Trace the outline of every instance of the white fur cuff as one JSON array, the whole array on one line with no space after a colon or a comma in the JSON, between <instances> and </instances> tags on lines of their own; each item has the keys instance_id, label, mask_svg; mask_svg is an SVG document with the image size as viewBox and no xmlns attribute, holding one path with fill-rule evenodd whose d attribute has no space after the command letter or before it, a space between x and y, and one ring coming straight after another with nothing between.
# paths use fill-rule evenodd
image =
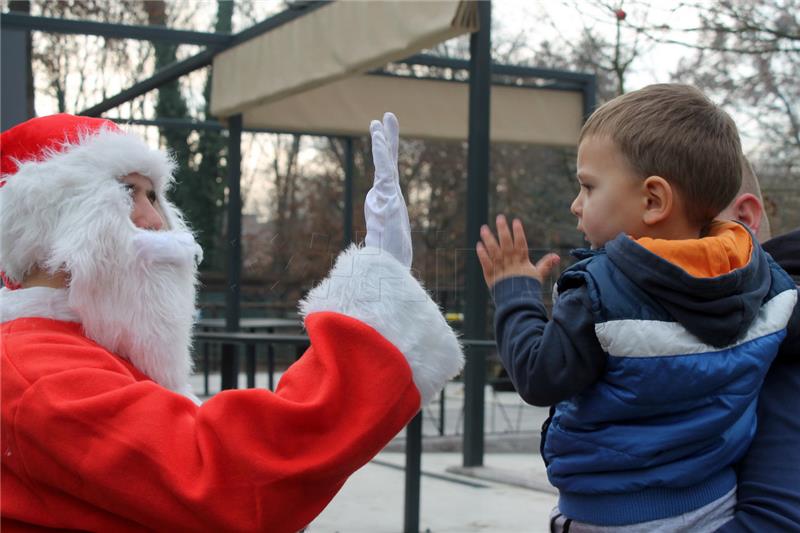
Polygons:
<instances>
[{"instance_id":1,"label":"white fur cuff","mask_svg":"<svg viewBox=\"0 0 800 533\"><path fill-rule=\"evenodd\" d=\"M367 247L360 248L354 245L341 253L327 278L314 288L300 304L301 313L304 317L316 312L328 311L340 313L362 321L376 330L404 354L412 370L413 378L422 398L422 405L426 404L443 388L447 381L459 373L463 365L463 353L454 332L446 322L439 309L418 281L412 277L408 270L389 254L377 248Z\"/></svg>"}]
</instances>

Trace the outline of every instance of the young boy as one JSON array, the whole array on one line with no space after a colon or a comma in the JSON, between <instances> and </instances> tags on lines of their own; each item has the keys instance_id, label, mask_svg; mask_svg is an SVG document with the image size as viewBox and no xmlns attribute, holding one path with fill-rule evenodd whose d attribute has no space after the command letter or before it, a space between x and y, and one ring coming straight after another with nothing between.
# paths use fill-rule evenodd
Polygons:
<instances>
[{"instance_id":1,"label":"young boy","mask_svg":"<svg viewBox=\"0 0 800 533\"><path fill-rule=\"evenodd\" d=\"M739 133L731 118L693 87L663 83L615 98L597 110L586 123L579 138L577 176L581 189L570 208L592 249L575 252L581 261L562 273L557 286L559 295L549 322L540 295L542 281L559 260L553 253L532 265L521 223L516 219L511 230L502 214L497 220L498 240L485 225L476 250L496 304L495 328L500 356L520 395L532 405L554 405L542 436L542 451L551 483L560 490L559 507L551 518L551 528L561 531L712 531L732 517L737 482L732 465L746 452L754 432L756 400L763 379L783 337L798 295L790 278L765 254L743 225L713 220L739 190L741 171Z\"/></svg>"}]
</instances>

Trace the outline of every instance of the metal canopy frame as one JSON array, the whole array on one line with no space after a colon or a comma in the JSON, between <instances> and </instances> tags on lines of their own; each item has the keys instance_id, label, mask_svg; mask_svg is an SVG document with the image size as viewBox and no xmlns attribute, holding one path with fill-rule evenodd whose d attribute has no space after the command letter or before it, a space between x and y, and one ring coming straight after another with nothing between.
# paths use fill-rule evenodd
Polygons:
<instances>
[{"instance_id":1,"label":"metal canopy frame","mask_svg":"<svg viewBox=\"0 0 800 533\"><path fill-rule=\"evenodd\" d=\"M82 20L73 20L27 15L13 12L3 13L0 19L0 28L58 33L93 35L115 38L164 41L179 44L218 45L226 47L234 46L266 32L329 3L334 0L309 0L293 3L289 8L235 34L221 34L213 32L203 32L152 26L140 26Z\"/></svg>"},{"instance_id":2,"label":"metal canopy frame","mask_svg":"<svg viewBox=\"0 0 800 533\"><path fill-rule=\"evenodd\" d=\"M541 88L582 92L584 120L595 108L596 79L594 75L522 66L492 64L490 51L491 1L478 1L480 30L470 36L470 60L466 60L418 54L396 63L469 71L469 94L468 179L466 225L466 247L470 250L479 238L479 229L488 219L490 89L493 75L554 80L545 86L524 86L533 90ZM195 70L211 65L214 56L224 50L267 32L329 3L332 0L313 0L300 3L237 34L223 34L31 16L7 12L0 17L0 29L98 35L104 37L163 41L178 44L206 45L204 50L190 57L167 66L127 89L83 111L82 115L97 116L151 90L159 87ZM278 131L267 129L242 127L242 114L229 117L227 125L215 120L198 121L187 119L111 119L120 122L152 126L229 131L228 185L229 189L228 224L228 292L226 299L226 331L237 331L239 324L241 257L241 220L240 175L241 135L243 131L277 133L308 134L301 131ZM463 466L481 466L483 462L483 398L486 358L484 351L468 349L465 373L465 421ZM404 532L419 532L421 428L421 412L409 423L408 432L404 522ZM465 326L465 338L484 339L487 297L477 259L473 257L467 259ZM235 388L238 377L237 358L232 344L225 352L223 367L223 388ZM352 207L353 137L345 137L345 205ZM352 240L352 208L345 215L345 246ZM380 69L368 74L384 76L398 75Z\"/></svg>"},{"instance_id":3,"label":"metal canopy frame","mask_svg":"<svg viewBox=\"0 0 800 533\"><path fill-rule=\"evenodd\" d=\"M231 35L194 31L181 30L152 26L140 26L82 20L73 20L39 16L25 15L11 12L2 15L2 29L16 29L28 31L39 31L53 33L92 35L102 36L107 38L132 39L167 42L177 44L191 44L211 46L218 46L227 44L231 39Z\"/></svg>"},{"instance_id":4,"label":"metal canopy frame","mask_svg":"<svg viewBox=\"0 0 800 533\"><path fill-rule=\"evenodd\" d=\"M208 44L206 49L188 58L168 65L151 76L79 113L88 116L97 116L151 90L175 80L182 76L211 64L215 55L225 50L276 28L329 3L332 0L314 0L296 4L284 11L266 19L236 34L219 34L211 32L198 32L156 27L134 26L119 24L77 20L68 20L9 13L3 14L0 18L0 29L53 32L58 33L96 35L108 38L118 38L165 41L177 44Z\"/></svg>"},{"instance_id":5,"label":"metal canopy frame","mask_svg":"<svg viewBox=\"0 0 800 533\"><path fill-rule=\"evenodd\" d=\"M94 35L110 38L169 42L175 44L204 45L208 48L188 58L172 63L130 87L84 110L78 114L89 116L99 116L105 112L189 73L210 65L216 54L278 27L329 3L332 0L317 0L298 4L236 34L223 34L145 26L136 26L80 20L71 20L11 13L4 13L0 19L0 28L7 30L39 31L55 33ZM533 90L539 88L584 92L584 116L588 117L595 105L595 75L561 70L492 63L491 74L524 78L536 78L554 80L550 84L539 87L529 86ZM468 60L422 54L417 54L395 63L413 66L426 66L468 71L471 67ZM392 76L396 75L380 69L369 73L375 75ZM438 79L411 74L401 76L419 79ZM267 129L244 129L255 132L279 132ZM308 134L301 131L286 131L278 133ZM141 119L137 122L132 119L131 123L146 124ZM201 123L195 121L195 127L204 128ZM185 127L189 125L174 123L175 127ZM439 77L438 81L448 81L461 82L461 80L444 80ZM502 84L496 81L492 85Z\"/></svg>"}]
</instances>

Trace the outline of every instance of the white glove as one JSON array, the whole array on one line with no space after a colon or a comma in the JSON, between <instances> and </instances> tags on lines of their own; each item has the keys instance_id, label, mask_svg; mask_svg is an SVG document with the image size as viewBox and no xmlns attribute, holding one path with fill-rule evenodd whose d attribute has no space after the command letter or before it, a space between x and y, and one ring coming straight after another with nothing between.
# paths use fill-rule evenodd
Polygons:
<instances>
[{"instance_id":1,"label":"white glove","mask_svg":"<svg viewBox=\"0 0 800 533\"><path fill-rule=\"evenodd\" d=\"M367 232L365 240L366 246L379 248L389 253L410 270L413 254L408 211L399 184L398 158L399 126L397 119L392 113L386 112L382 123L374 119L370 125L373 160L375 168L374 183L367 195L364 206Z\"/></svg>"}]
</instances>

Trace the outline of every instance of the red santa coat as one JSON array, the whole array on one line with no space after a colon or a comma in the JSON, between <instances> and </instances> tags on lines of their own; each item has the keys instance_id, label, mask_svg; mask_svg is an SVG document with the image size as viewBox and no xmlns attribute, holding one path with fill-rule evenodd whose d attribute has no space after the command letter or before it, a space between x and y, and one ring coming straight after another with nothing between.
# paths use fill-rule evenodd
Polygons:
<instances>
[{"instance_id":1,"label":"red santa coat","mask_svg":"<svg viewBox=\"0 0 800 533\"><path fill-rule=\"evenodd\" d=\"M47 318L49 310L7 320L8 308L0 330L2 350L2 523L4 531L58 528L98 531L139 531L143 529L193 531L296 531L311 522L353 473L379 451L420 409L420 398L429 399L462 365L456 338L421 287L391 259L355 247L341 256L330 277L314 290L303 306L311 348L284 374L275 393L264 390L226 390L199 406L188 398L161 387L124 360L83 336L79 323ZM354 287L377 289L384 294L376 299L353 296ZM386 287L387 274L398 282Z\"/></svg>"}]
</instances>

